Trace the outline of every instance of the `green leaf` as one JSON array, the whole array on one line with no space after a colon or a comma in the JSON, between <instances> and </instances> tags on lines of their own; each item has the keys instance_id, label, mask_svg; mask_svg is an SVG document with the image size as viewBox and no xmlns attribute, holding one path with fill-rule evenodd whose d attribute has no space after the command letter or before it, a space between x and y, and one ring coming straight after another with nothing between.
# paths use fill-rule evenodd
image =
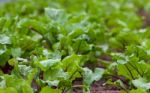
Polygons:
<instances>
[{"instance_id":1,"label":"green leaf","mask_svg":"<svg viewBox=\"0 0 150 93\"><path fill-rule=\"evenodd\" d=\"M53 69L47 70L44 74L44 80L51 80L49 81L56 80L62 80L60 79L64 80L68 79L68 74L63 71L63 69L59 68L55 68Z\"/></svg>"},{"instance_id":2,"label":"green leaf","mask_svg":"<svg viewBox=\"0 0 150 93\"><path fill-rule=\"evenodd\" d=\"M99 68L95 68L94 72L88 68L83 68L83 71L84 83L86 86L90 86L91 85L93 81L97 81L101 79L104 72L104 69Z\"/></svg>"},{"instance_id":3,"label":"green leaf","mask_svg":"<svg viewBox=\"0 0 150 93\"><path fill-rule=\"evenodd\" d=\"M36 62L36 65L40 67L43 71L45 71L54 66L58 64L59 62L60 64L60 59L46 59L48 60L43 60L39 62Z\"/></svg>"},{"instance_id":4,"label":"green leaf","mask_svg":"<svg viewBox=\"0 0 150 93\"><path fill-rule=\"evenodd\" d=\"M23 28L24 29L28 29L33 30L37 33L41 35L43 35L47 32L45 26L46 25L41 22L34 20L26 18L23 18L25 19L21 19L17 24L17 26L19 29Z\"/></svg>"},{"instance_id":5,"label":"green leaf","mask_svg":"<svg viewBox=\"0 0 150 93\"><path fill-rule=\"evenodd\" d=\"M143 88L139 88L137 89L132 90L128 93L147 93L146 90L142 89Z\"/></svg>"},{"instance_id":6,"label":"green leaf","mask_svg":"<svg viewBox=\"0 0 150 93\"><path fill-rule=\"evenodd\" d=\"M11 51L12 56L15 58L20 57L22 55L22 51L21 48L12 48Z\"/></svg>"},{"instance_id":7,"label":"green leaf","mask_svg":"<svg viewBox=\"0 0 150 93\"><path fill-rule=\"evenodd\" d=\"M69 77L73 80L78 77L81 77L79 73L80 69L81 61L80 61L82 57L82 56L74 54L73 54L69 56L68 56L62 60L62 66L65 71L67 71L68 75L72 77Z\"/></svg>"},{"instance_id":8,"label":"green leaf","mask_svg":"<svg viewBox=\"0 0 150 93\"><path fill-rule=\"evenodd\" d=\"M11 42L10 37L5 35L6 34L0 34L0 44L11 44Z\"/></svg>"},{"instance_id":9,"label":"green leaf","mask_svg":"<svg viewBox=\"0 0 150 93\"><path fill-rule=\"evenodd\" d=\"M21 75L25 77L29 75L28 74L32 72L32 70L31 66L22 65L18 65L19 71Z\"/></svg>"},{"instance_id":10,"label":"green leaf","mask_svg":"<svg viewBox=\"0 0 150 93\"><path fill-rule=\"evenodd\" d=\"M83 31L82 29L77 29L69 33L69 37L72 39L76 38L85 33Z\"/></svg>"},{"instance_id":11,"label":"green leaf","mask_svg":"<svg viewBox=\"0 0 150 93\"><path fill-rule=\"evenodd\" d=\"M14 66L19 62L14 58L11 58L13 59L8 60L9 65Z\"/></svg>"},{"instance_id":12,"label":"green leaf","mask_svg":"<svg viewBox=\"0 0 150 93\"><path fill-rule=\"evenodd\" d=\"M10 75L6 75L5 74L4 79L6 82L7 87L11 87L17 90L18 93L21 93L19 92L24 93L28 93L26 92L31 93L33 93L33 89L31 87L25 80L17 78L16 76Z\"/></svg>"},{"instance_id":13,"label":"green leaf","mask_svg":"<svg viewBox=\"0 0 150 93\"><path fill-rule=\"evenodd\" d=\"M47 86L43 88L42 89L40 92L41 93L61 93L61 90L57 89L53 89L50 87Z\"/></svg>"},{"instance_id":14,"label":"green leaf","mask_svg":"<svg viewBox=\"0 0 150 93\"><path fill-rule=\"evenodd\" d=\"M0 87L0 93L18 93L16 89L12 87L7 87L9 88L5 88L1 89Z\"/></svg>"},{"instance_id":15,"label":"green leaf","mask_svg":"<svg viewBox=\"0 0 150 93\"><path fill-rule=\"evenodd\" d=\"M150 89L150 83L148 82L143 78L138 78L140 79L132 80L133 85L138 88L142 88L147 90Z\"/></svg>"},{"instance_id":16,"label":"green leaf","mask_svg":"<svg viewBox=\"0 0 150 93\"><path fill-rule=\"evenodd\" d=\"M6 81L2 75L0 78L0 88L5 88L6 86Z\"/></svg>"},{"instance_id":17,"label":"green leaf","mask_svg":"<svg viewBox=\"0 0 150 93\"><path fill-rule=\"evenodd\" d=\"M6 64L10 57L10 50L7 49L1 56L0 54L0 66L4 66Z\"/></svg>"},{"instance_id":18,"label":"green leaf","mask_svg":"<svg viewBox=\"0 0 150 93\"><path fill-rule=\"evenodd\" d=\"M57 20L64 15L64 10L62 9L49 8L45 8L45 15L49 16L51 19L56 20ZM61 20L62 20L62 19L61 18Z\"/></svg>"},{"instance_id":19,"label":"green leaf","mask_svg":"<svg viewBox=\"0 0 150 93\"><path fill-rule=\"evenodd\" d=\"M74 43L72 45L75 52L76 53L86 53L90 51L91 49L92 51L92 45L88 44L84 39L80 38L76 39L74 39Z\"/></svg>"}]
</instances>

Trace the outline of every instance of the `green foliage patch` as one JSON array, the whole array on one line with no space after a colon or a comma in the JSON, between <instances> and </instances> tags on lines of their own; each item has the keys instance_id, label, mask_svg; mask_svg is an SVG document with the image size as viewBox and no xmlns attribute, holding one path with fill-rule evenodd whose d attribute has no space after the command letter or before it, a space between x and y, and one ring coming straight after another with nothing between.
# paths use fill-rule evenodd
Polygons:
<instances>
[{"instance_id":1,"label":"green foliage patch","mask_svg":"<svg viewBox=\"0 0 150 93\"><path fill-rule=\"evenodd\" d=\"M82 87L84 93L90 93L90 87L94 81L97 81L101 79L105 79L105 84L118 87L121 93L148 93L150 89L150 42L149 44L150 30L148 20L150 20L149 16L150 4L150 0L13 0L12 2L0 3L0 93L73 93L73 87ZM78 78L82 79L82 85L74 85L73 82ZM113 78L117 76L117 80Z\"/></svg>"}]
</instances>

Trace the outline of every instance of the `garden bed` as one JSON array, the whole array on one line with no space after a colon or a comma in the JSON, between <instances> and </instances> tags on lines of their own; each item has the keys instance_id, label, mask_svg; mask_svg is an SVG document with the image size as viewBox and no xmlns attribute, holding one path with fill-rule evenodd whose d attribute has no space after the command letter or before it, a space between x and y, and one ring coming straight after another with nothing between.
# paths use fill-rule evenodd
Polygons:
<instances>
[{"instance_id":1,"label":"garden bed","mask_svg":"<svg viewBox=\"0 0 150 93\"><path fill-rule=\"evenodd\" d=\"M81 0L44 0L46 1L38 0L16 0L13 2L8 2L5 0L0 0L0 51L0 93L149 93L150 91L150 35L150 1L146 0L87 0L89 1Z\"/></svg>"}]
</instances>

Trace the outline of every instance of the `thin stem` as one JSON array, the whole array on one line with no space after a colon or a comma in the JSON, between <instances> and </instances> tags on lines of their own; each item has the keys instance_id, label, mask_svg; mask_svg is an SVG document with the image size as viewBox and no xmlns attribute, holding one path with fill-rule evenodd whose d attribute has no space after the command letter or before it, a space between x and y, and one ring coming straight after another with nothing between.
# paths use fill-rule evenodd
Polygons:
<instances>
[{"instance_id":1,"label":"thin stem","mask_svg":"<svg viewBox=\"0 0 150 93\"><path fill-rule=\"evenodd\" d=\"M35 32L41 35L42 36L44 35L39 31L38 31L34 28L31 26L29 28L30 30Z\"/></svg>"},{"instance_id":2,"label":"thin stem","mask_svg":"<svg viewBox=\"0 0 150 93\"><path fill-rule=\"evenodd\" d=\"M86 86L83 85L75 85L71 87L75 88L82 88Z\"/></svg>"},{"instance_id":3,"label":"thin stem","mask_svg":"<svg viewBox=\"0 0 150 93\"><path fill-rule=\"evenodd\" d=\"M78 73L78 69L76 69L73 74L69 77L69 80L73 78L72 77L76 74L77 71Z\"/></svg>"},{"instance_id":4,"label":"thin stem","mask_svg":"<svg viewBox=\"0 0 150 93\"><path fill-rule=\"evenodd\" d=\"M78 73L78 69L77 68L69 78L69 80L73 78L72 77L76 74L77 71ZM62 93L66 93L69 89L66 88L68 87L65 87L62 92ZM67 90L66 91L66 89L67 89Z\"/></svg>"},{"instance_id":5,"label":"thin stem","mask_svg":"<svg viewBox=\"0 0 150 93\"><path fill-rule=\"evenodd\" d=\"M133 65L129 62L128 62L130 66L134 68L141 77L143 77L139 70L138 69L138 68Z\"/></svg>"},{"instance_id":6,"label":"thin stem","mask_svg":"<svg viewBox=\"0 0 150 93\"><path fill-rule=\"evenodd\" d=\"M76 53L78 53L83 40L81 40L78 46Z\"/></svg>"},{"instance_id":7,"label":"thin stem","mask_svg":"<svg viewBox=\"0 0 150 93\"><path fill-rule=\"evenodd\" d=\"M126 64L125 65L125 66L130 74L132 78L133 80L134 78L134 77L132 73Z\"/></svg>"},{"instance_id":8,"label":"thin stem","mask_svg":"<svg viewBox=\"0 0 150 93\"><path fill-rule=\"evenodd\" d=\"M103 62L110 63L111 61L104 60L102 59L98 59L98 61Z\"/></svg>"},{"instance_id":9,"label":"thin stem","mask_svg":"<svg viewBox=\"0 0 150 93\"><path fill-rule=\"evenodd\" d=\"M30 26L29 28L30 30L35 32L41 35L43 37L41 38L47 41L45 42L47 42L49 47L50 47L51 50L52 48L52 44L48 39L48 38L43 35L40 31L38 31L32 27Z\"/></svg>"},{"instance_id":10,"label":"thin stem","mask_svg":"<svg viewBox=\"0 0 150 93\"><path fill-rule=\"evenodd\" d=\"M66 87L62 90L62 93L65 93Z\"/></svg>"},{"instance_id":11,"label":"thin stem","mask_svg":"<svg viewBox=\"0 0 150 93\"><path fill-rule=\"evenodd\" d=\"M139 66L141 71L142 71L142 77L143 77L145 73L144 72L141 66L142 65Z\"/></svg>"}]
</instances>

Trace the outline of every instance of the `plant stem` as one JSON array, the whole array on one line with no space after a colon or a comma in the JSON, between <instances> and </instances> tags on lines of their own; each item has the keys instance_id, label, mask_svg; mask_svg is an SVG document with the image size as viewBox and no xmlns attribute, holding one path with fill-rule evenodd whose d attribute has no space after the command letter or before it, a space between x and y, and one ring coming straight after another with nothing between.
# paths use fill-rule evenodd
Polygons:
<instances>
[{"instance_id":1,"label":"plant stem","mask_svg":"<svg viewBox=\"0 0 150 93\"><path fill-rule=\"evenodd\" d=\"M128 62L130 66L134 68L141 77L143 77L139 70L138 69L138 68L133 65L129 62Z\"/></svg>"},{"instance_id":2,"label":"plant stem","mask_svg":"<svg viewBox=\"0 0 150 93\"><path fill-rule=\"evenodd\" d=\"M134 77L132 73L126 64L125 65L125 66L130 74L132 78L133 80L134 78Z\"/></svg>"},{"instance_id":3,"label":"plant stem","mask_svg":"<svg viewBox=\"0 0 150 93\"><path fill-rule=\"evenodd\" d=\"M80 49L81 43L82 45L82 40L81 40L78 46L76 53L78 53Z\"/></svg>"},{"instance_id":4,"label":"plant stem","mask_svg":"<svg viewBox=\"0 0 150 93\"><path fill-rule=\"evenodd\" d=\"M45 37L42 33L39 32L41 31L38 31L31 26L29 28L30 30L35 32L42 36L43 39L46 40L47 43L50 49L52 49L52 43L47 39L49 38Z\"/></svg>"}]
</instances>

